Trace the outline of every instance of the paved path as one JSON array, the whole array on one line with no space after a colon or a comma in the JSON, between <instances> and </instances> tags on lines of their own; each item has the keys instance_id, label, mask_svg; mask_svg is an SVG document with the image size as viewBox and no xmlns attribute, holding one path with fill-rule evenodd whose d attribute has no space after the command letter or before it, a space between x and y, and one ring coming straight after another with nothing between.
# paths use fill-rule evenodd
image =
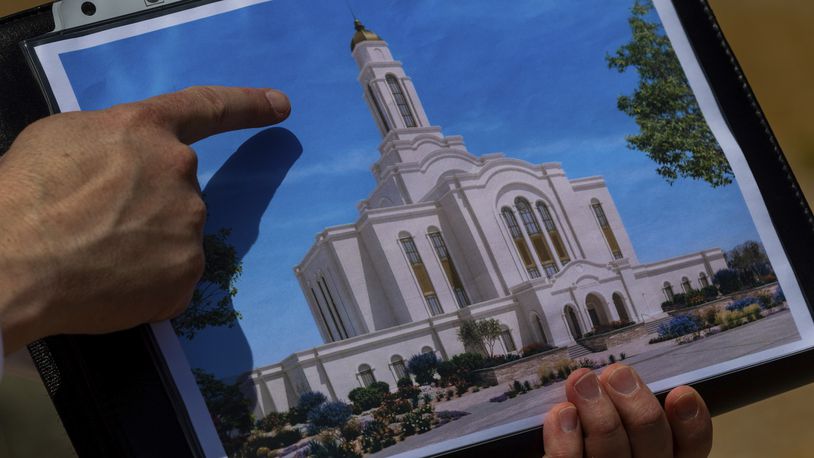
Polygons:
<instances>
[{"instance_id":1,"label":"paved path","mask_svg":"<svg viewBox=\"0 0 814 458\"><path fill-rule=\"evenodd\" d=\"M671 345L655 344L653 350L630 357L624 361L635 368L646 382L651 382L767 349L800 339L789 311L783 311L746 325L684 345ZM527 393L501 403L491 403L487 400L506 390L503 386L494 387L435 405L437 410L462 410L471 414L420 435L414 436L370 456L378 458L389 456L416 448L458 437L510 422L536 416L541 418L550 407L563 400L563 381Z\"/></svg>"}]
</instances>

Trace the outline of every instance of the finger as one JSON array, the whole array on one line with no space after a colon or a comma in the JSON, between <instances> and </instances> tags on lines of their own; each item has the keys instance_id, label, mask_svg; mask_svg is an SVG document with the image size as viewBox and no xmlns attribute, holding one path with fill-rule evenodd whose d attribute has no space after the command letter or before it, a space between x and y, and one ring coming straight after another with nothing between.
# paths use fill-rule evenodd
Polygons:
<instances>
[{"instance_id":1,"label":"finger","mask_svg":"<svg viewBox=\"0 0 814 458\"><path fill-rule=\"evenodd\" d=\"M599 380L593 372L583 367L572 373L566 382L566 391L567 399L577 407L580 422L584 438L584 451L587 456L596 457L625 457L630 456L629 442L620 418L611 400L602 388Z\"/></svg>"},{"instance_id":2,"label":"finger","mask_svg":"<svg viewBox=\"0 0 814 458\"><path fill-rule=\"evenodd\" d=\"M683 386L674 389L669 393L665 401L665 408L667 417L672 430L673 440L674 458L698 458L707 457L712 447L712 424L709 412L703 400L693 388L687 386Z\"/></svg>"},{"instance_id":3,"label":"finger","mask_svg":"<svg viewBox=\"0 0 814 458\"><path fill-rule=\"evenodd\" d=\"M577 409L573 404L566 402L558 404L551 408L545 418L543 428L545 453L544 458L579 458L583 457L583 444L582 431L580 427Z\"/></svg>"},{"instance_id":4,"label":"finger","mask_svg":"<svg viewBox=\"0 0 814 458\"><path fill-rule=\"evenodd\" d=\"M656 398L631 367L621 364L615 364L605 369L599 378L603 387L612 401L620 417L629 441L632 457L672 457L672 437L669 424L663 409Z\"/></svg>"},{"instance_id":5,"label":"finger","mask_svg":"<svg viewBox=\"0 0 814 458\"><path fill-rule=\"evenodd\" d=\"M150 109L155 116L155 122L169 129L185 144L192 144L204 138L223 132L247 128L260 127L278 123L287 118L291 111L290 103L286 95L276 90L264 89L211 86L201 86L151 98L137 104Z\"/></svg>"}]
</instances>

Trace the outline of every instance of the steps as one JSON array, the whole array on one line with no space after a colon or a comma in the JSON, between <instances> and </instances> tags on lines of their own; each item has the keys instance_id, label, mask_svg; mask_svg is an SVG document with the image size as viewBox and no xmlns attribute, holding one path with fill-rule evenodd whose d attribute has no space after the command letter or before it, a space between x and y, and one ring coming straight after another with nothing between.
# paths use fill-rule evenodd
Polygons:
<instances>
[{"instance_id":1,"label":"steps","mask_svg":"<svg viewBox=\"0 0 814 458\"><path fill-rule=\"evenodd\" d=\"M571 360L583 357L592 353L589 349L583 346L578 344L574 344L567 348L569 357Z\"/></svg>"}]
</instances>

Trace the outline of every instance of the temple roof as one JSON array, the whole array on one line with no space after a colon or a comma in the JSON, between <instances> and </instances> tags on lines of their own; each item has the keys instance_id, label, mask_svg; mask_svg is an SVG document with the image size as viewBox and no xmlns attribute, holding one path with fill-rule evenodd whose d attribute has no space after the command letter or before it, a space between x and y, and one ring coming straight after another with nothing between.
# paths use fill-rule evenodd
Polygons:
<instances>
[{"instance_id":1,"label":"temple roof","mask_svg":"<svg viewBox=\"0 0 814 458\"><path fill-rule=\"evenodd\" d=\"M356 31L352 38L351 45L351 51L353 51L356 45L361 42L366 41L379 41L383 39L377 34L365 28L365 26L358 19L354 19L354 26Z\"/></svg>"}]
</instances>

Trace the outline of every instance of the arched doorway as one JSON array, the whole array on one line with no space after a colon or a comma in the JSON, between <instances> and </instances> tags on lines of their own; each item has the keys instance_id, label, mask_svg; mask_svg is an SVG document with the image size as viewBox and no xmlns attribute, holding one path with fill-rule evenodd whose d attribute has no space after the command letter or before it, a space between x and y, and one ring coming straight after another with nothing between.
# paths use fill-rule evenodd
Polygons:
<instances>
[{"instance_id":1,"label":"arched doorway","mask_svg":"<svg viewBox=\"0 0 814 458\"><path fill-rule=\"evenodd\" d=\"M604 301L598 295L591 293L586 296L585 304L593 326L597 327L601 325L608 324L610 320L609 320Z\"/></svg>"},{"instance_id":2,"label":"arched doorway","mask_svg":"<svg viewBox=\"0 0 814 458\"><path fill-rule=\"evenodd\" d=\"M627 310L625 306L624 299L620 293L613 293L612 298L613 302L620 320L620 321L625 322L629 322L630 320Z\"/></svg>"},{"instance_id":3,"label":"arched doorway","mask_svg":"<svg viewBox=\"0 0 814 458\"><path fill-rule=\"evenodd\" d=\"M564 312L565 318L572 336L576 339L581 338L583 334L576 313L574 309L571 305L566 305L564 308Z\"/></svg>"}]
</instances>

